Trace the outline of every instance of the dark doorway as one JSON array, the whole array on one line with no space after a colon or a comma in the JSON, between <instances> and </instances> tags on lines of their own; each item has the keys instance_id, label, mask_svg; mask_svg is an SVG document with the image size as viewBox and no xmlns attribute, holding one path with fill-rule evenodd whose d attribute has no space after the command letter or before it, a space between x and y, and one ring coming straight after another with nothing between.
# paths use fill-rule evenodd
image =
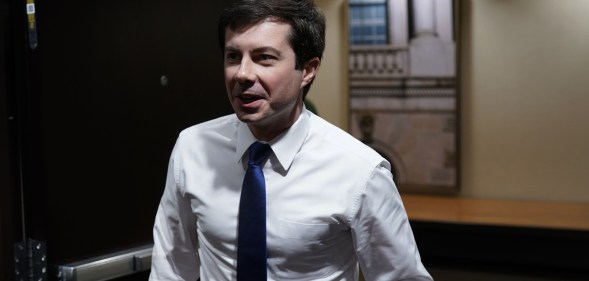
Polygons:
<instances>
[{"instance_id":1,"label":"dark doorway","mask_svg":"<svg viewBox=\"0 0 589 281\"><path fill-rule=\"evenodd\" d=\"M0 256L1 280L14 280L14 266L14 244L30 239L45 243L48 269L152 244L151 230L156 209L162 192L169 155L177 135L184 127L231 112L225 92L222 74L222 57L217 45L216 22L221 9L231 1L150 0L146 1L35 1L35 30L29 29L26 5L28 1L0 0L1 31L0 114L0 143L2 150L0 157L0 205ZM36 45L31 41L36 35Z\"/></svg>"}]
</instances>

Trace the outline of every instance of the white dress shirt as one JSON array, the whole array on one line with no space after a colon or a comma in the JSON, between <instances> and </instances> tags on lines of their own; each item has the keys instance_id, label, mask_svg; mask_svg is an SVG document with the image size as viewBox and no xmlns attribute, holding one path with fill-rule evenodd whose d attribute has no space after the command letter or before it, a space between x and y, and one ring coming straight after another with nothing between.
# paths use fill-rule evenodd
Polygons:
<instances>
[{"instance_id":1,"label":"white dress shirt","mask_svg":"<svg viewBox=\"0 0 589 281\"><path fill-rule=\"evenodd\" d=\"M432 280L423 265L399 194L392 179L389 163L374 151L348 134L304 109L297 122L285 132L270 142L272 153L263 168L266 180L267 210L268 280L358 280L358 264L367 281L420 280ZM256 139L245 124L239 121L235 115L229 115L190 127L180 134L171 156L165 190L157 214L154 229L154 246L150 280L192 280L211 281L236 280L237 229L240 194L247 163L247 149Z\"/></svg>"}]
</instances>

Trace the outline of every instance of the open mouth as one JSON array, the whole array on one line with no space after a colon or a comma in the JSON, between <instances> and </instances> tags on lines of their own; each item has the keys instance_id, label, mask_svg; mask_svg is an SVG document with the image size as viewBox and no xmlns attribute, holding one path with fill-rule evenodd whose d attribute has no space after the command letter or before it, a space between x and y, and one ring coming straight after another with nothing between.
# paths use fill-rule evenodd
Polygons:
<instances>
[{"instance_id":1,"label":"open mouth","mask_svg":"<svg viewBox=\"0 0 589 281\"><path fill-rule=\"evenodd\" d=\"M258 97L247 97L241 96L240 99L241 100L244 102L248 103L251 102L261 99Z\"/></svg>"},{"instance_id":2,"label":"open mouth","mask_svg":"<svg viewBox=\"0 0 589 281\"><path fill-rule=\"evenodd\" d=\"M245 103L245 104L254 102L262 99L262 97L253 95L241 95L238 97L241 102Z\"/></svg>"}]
</instances>

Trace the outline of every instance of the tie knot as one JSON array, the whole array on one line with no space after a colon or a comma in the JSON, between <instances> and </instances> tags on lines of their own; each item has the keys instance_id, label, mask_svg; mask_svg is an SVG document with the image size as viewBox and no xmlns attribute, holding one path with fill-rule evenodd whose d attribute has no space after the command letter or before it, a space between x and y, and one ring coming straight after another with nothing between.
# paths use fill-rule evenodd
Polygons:
<instances>
[{"instance_id":1,"label":"tie knot","mask_svg":"<svg viewBox=\"0 0 589 281\"><path fill-rule=\"evenodd\" d=\"M260 165L268 156L271 150L271 148L268 144L259 142L254 142L249 148L249 159L248 164L251 165Z\"/></svg>"}]
</instances>

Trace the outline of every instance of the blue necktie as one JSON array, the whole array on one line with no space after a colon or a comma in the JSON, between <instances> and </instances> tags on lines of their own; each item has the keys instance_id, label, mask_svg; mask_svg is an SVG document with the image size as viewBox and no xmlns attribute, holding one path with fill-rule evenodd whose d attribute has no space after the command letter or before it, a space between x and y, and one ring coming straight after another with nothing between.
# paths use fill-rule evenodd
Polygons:
<instances>
[{"instance_id":1,"label":"blue necktie","mask_svg":"<svg viewBox=\"0 0 589 281\"><path fill-rule=\"evenodd\" d=\"M258 281L267 280L267 256L266 233L266 202L265 181L261 164L268 156L271 150L270 146L267 144L256 142L249 147L249 157L248 168L244 180L241 195L239 210L237 260L237 281Z\"/></svg>"}]
</instances>

